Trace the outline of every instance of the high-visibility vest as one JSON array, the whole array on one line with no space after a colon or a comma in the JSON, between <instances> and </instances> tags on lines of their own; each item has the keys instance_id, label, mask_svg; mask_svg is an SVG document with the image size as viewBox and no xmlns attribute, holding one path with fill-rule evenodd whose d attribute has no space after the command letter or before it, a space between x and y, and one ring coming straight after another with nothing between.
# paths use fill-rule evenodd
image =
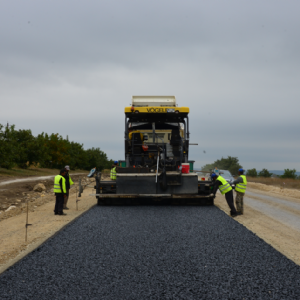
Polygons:
<instances>
[{"instance_id":1,"label":"high-visibility vest","mask_svg":"<svg viewBox=\"0 0 300 300\"><path fill-rule=\"evenodd\" d=\"M245 175L241 175L239 176L243 179L243 183L237 183L235 189L235 191L242 193L245 193L247 185L247 180Z\"/></svg>"},{"instance_id":2,"label":"high-visibility vest","mask_svg":"<svg viewBox=\"0 0 300 300\"><path fill-rule=\"evenodd\" d=\"M74 183L71 178L69 174L69 181L70 185L73 185Z\"/></svg>"},{"instance_id":3,"label":"high-visibility vest","mask_svg":"<svg viewBox=\"0 0 300 300\"><path fill-rule=\"evenodd\" d=\"M68 193L66 191L66 181L64 177L60 175L56 175L58 176L55 176L54 181L54 193L66 193L64 194ZM62 183L63 191L61 191L60 183L59 182L62 177Z\"/></svg>"},{"instance_id":4,"label":"high-visibility vest","mask_svg":"<svg viewBox=\"0 0 300 300\"><path fill-rule=\"evenodd\" d=\"M116 167L112 168L110 173L110 177L112 180L116 180L116 173L117 175L116 171Z\"/></svg>"},{"instance_id":5,"label":"high-visibility vest","mask_svg":"<svg viewBox=\"0 0 300 300\"><path fill-rule=\"evenodd\" d=\"M217 179L218 180L223 184L219 186L219 189L222 195L232 190L232 188L228 182L221 176L218 176Z\"/></svg>"}]
</instances>

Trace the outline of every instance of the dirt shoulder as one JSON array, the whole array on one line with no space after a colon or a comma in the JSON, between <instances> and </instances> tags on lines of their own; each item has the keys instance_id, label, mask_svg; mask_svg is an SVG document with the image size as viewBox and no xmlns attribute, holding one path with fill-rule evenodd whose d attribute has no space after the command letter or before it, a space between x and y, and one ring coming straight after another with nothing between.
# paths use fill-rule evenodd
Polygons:
<instances>
[{"instance_id":1,"label":"dirt shoulder","mask_svg":"<svg viewBox=\"0 0 300 300\"><path fill-rule=\"evenodd\" d=\"M89 194L94 193L94 179L88 179L84 176L83 183L86 187L83 192L82 197L78 198L78 210L76 210L76 190L77 182L75 185L70 191L70 197L68 203L69 210L66 210L67 216L62 216L54 215L54 211L55 197L53 193L44 196L40 195L31 202L29 200L29 217L28 222L33 225L28 227L28 231L27 242L25 242L25 230L27 205L21 206L11 211L11 215L6 215L4 220L4 213L0 214L0 274L20 259L32 251L62 228L96 204L96 200L94 196L88 196Z\"/></svg>"},{"instance_id":2,"label":"dirt shoulder","mask_svg":"<svg viewBox=\"0 0 300 300\"><path fill-rule=\"evenodd\" d=\"M29 201L31 210L48 202L53 200L53 182L54 174L49 176L38 177L22 178L11 178L7 180L0 182L0 221L7 218L18 215L24 211L27 201ZM85 174L70 173L70 176L74 182L78 182L79 178L84 176ZM38 184L43 184L45 190L41 191L34 191L34 187Z\"/></svg>"},{"instance_id":3,"label":"dirt shoulder","mask_svg":"<svg viewBox=\"0 0 300 300\"><path fill-rule=\"evenodd\" d=\"M300 254L299 250L300 238L300 231L297 230L280 222L276 219L253 208L249 206L244 201L244 215L236 217L235 220L243 225L272 246L277 250L300 266ZM281 191L277 191L276 187L268 186L268 188L260 184L251 184L249 190L254 192L272 196L276 196L296 203L300 203L298 196L299 191L296 190L286 191L287 193L283 195ZM215 205L228 214L230 210L223 195L217 194L215 201ZM292 195L295 197L287 197L287 195Z\"/></svg>"}]
</instances>

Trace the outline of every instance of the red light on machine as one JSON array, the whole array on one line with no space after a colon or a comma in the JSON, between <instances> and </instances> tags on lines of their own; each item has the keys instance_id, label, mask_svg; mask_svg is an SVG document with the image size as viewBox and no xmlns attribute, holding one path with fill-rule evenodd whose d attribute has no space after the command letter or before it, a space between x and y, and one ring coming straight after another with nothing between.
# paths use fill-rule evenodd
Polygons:
<instances>
[{"instance_id":1,"label":"red light on machine","mask_svg":"<svg viewBox=\"0 0 300 300\"><path fill-rule=\"evenodd\" d=\"M134 107L132 105L131 109L132 113L134 111Z\"/></svg>"},{"instance_id":2,"label":"red light on machine","mask_svg":"<svg viewBox=\"0 0 300 300\"><path fill-rule=\"evenodd\" d=\"M148 149L148 145L142 145L142 147L143 151L147 151Z\"/></svg>"},{"instance_id":3,"label":"red light on machine","mask_svg":"<svg viewBox=\"0 0 300 300\"><path fill-rule=\"evenodd\" d=\"M203 181L205 181L205 178L203 177L200 179Z\"/></svg>"}]
</instances>

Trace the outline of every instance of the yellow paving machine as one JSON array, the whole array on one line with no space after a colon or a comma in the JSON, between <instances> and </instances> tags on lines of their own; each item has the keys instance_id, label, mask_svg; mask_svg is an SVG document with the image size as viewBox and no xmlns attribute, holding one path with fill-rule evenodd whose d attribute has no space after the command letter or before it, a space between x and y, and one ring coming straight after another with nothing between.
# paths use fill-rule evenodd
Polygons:
<instances>
[{"instance_id":1,"label":"yellow paving machine","mask_svg":"<svg viewBox=\"0 0 300 300\"><path fill-rule=\"evenodd\" d=\"M189 107L178 107L174 96L132 96L132 106L125 107L125 130L124 137L125 159L120 161L117 170L116 181L101 180L101 173L96 174L96 197L99 205L109 205L122 201L129 204L135 201L160 201L164 203L179 203L183 204L189 202L213 205L213 197L210 196L213 184L211 181L198 179L197 173L193 171L193 161L189 160L190 133L189 128Z\"/></svg>"}]
</instances>

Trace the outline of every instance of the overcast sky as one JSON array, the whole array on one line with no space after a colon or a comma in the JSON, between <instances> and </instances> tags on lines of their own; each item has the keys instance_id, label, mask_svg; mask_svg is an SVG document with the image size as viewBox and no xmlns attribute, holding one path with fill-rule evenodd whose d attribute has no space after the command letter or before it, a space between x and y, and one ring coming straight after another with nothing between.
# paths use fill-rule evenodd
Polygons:
<instances>
[{"instance_id":1,"label":"overcast sky","mask_svg":"<svg viewBox=\"0 0 300 300\"><path fill-rule=\"evenodd\" d=\"M243 168L272 169L296 168L300 172L300 29L300 1L252 0L181 1L173 0L147 1L55 0L48 1L0 0L0 123L15 124L17 129L31 129L34 135L41 133L58 133L76 142L83 143L85 148L99 147L112 159L124 159L124 107L130 104L132 95L175 95L179 106L189 106L191 142L200 144L191 148L189 159L195 160L198 168L228 155L238 157Z\"/></svg>"}]
</instances>

